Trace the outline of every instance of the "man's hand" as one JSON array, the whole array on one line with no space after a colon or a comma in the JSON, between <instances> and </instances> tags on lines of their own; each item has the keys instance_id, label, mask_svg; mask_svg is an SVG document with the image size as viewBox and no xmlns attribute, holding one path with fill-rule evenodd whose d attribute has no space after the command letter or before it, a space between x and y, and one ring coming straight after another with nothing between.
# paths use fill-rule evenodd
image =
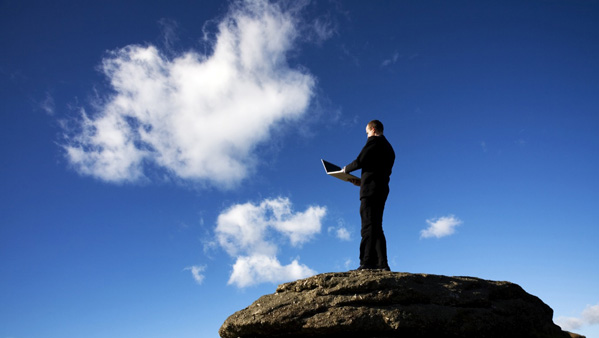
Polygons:
<instances>
[{"instance_id":1,"label":"man's hand","mask_svg":"<svg viewBox=\"0 0 599 338\"><path fill-rule=\"evenodd\" d=\"M349 179L348 181L353 184L357 186L360 186L361 184L361 179Z\"/></svg>"}]
</instances>

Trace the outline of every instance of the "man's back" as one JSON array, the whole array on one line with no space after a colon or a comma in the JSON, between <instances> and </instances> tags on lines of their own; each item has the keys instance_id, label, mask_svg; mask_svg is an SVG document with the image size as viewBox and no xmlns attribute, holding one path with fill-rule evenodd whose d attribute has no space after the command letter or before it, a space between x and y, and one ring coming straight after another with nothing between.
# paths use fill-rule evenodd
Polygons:
<instances>
[{"instance_id":1,"label":"man's back","mask_svg":"<svg viewBox=\"0 0 599 338\"><path fill-rule=\"evenodd\" d=\"M388 185L395 158L395 154L393 148L384 136L379 136L373 136L369 137L364 147L356 159L346 167L347 172L353 171L358 169L362 169L361 178L360 198L380 193L388 195Z\"/></svg>"}]
</instances>

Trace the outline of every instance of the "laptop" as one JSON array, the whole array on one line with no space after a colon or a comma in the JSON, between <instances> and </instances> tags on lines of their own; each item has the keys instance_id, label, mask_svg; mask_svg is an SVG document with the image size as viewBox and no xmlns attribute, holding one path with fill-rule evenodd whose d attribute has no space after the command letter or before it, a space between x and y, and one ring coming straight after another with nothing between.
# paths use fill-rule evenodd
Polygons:
<instances>
[{"instance_id":1,"label":"laptop","mask_svg":"<svg viewBox=\"0 0 599 338\"><path fill-rule=\"evenodd\" d=\"M330 162L321 159L321 161L324 167L326 173L331 176L335 177L344 181L348 181L352 179L359 179L358 177L347 173L342 172L342 168Z\"/></svg>"}]
</instances>

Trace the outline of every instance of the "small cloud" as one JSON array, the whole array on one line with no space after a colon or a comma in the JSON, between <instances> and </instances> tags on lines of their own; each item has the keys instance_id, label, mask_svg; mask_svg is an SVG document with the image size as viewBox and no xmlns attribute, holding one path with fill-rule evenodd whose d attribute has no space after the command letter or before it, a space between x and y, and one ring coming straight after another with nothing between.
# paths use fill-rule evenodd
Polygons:
<instances>
[{"instance_id":1,"label":"small cloud","mask_svg":"<svg viewBox=\"0 0 599 338\"><path fill-rule=\"evenodd\" d=\"M391 58L387 59L382 62L381 67L385 67L396 63L399 57L399 53L397 52L395 52Z\"/></svg>"},{"instance_id":2,"label":"small cloud","mask_svg":"<svg viewBox=\"0 0 599 338\"><path fill-rule=\"evenodd\" d=\"M185 268L184 271L191 271L193 277L197 284L201 285L205 277L202 273L205 271L206 266L199 266L196 265Z\"/></svg>"},{"instance_id":3,"label":"small cloud","mask_svg":"<svg viewBox=\"0 0 599 338\"><path fill-rule=\"evenodd\" d=\"M585 323L587 323L591 325L594 324L599 324L599 304L592 306L587 306L583 312L582 313L582 317Z\"/></svg>"},{"instance_id":4,"label":"small cloud","mask_svg":"<svg viewBox=\"0 0 599 338\"><path fill-rule=\"evenodd\" d=\"M326 213L326 207L311 206L302 212L295 212L289 199L280 197L275 199L267 199L257 204L252 203L236 204L222 212L218 217L215 232L216 241L235 261L229 282L241 288L266 282L274 283L306 277L314 274L314 270L302 264L296 259L287 265L282 265L277 257L279 246L288 243L292 246L297 247L310 240L321 231L322 220Z\"/></svg>"},{"instance_id":5,"label":"small cloud","mask_svg":"<svg viewBox=\"0 0 599 338\"><path fill-rule=\"evenodd\" d=\"M359 57L344 44L343 44L340 46L342 54L345 57L357 67L360 67L360 61Z\"/></svg>"},{"instance_id":6,"label":"small cloud","mask_svg":"<svg viewBox=\"0 0 599 338\"><path fill-rule=\"evenodd\" d=\"M582 312L580 318L574 317L559 317L555 320L557 325L558 325L564 330L570 331L579 329L584 326L594 325L599 324L599 304L594 305L587 305L585 309Z\"/></svg>"},{"instance_id":7,"label":"small cloud","mask_svg":"<svg viewBox=\"0 0 599 338\"><path fill-rule=\"evenodd\" d=\"M334 234L334 236L341 240L345 241L349 241L351 240L351 236L350 232L343 226L341 225L337 227L329 227L327 230L329 234Z\"/></svg>"},{"instance_id":8,"label":"small cloud","mask_svg":"<svg viewBox=\"0 0 599 338\"><path fill-rule=\"evenodd\" d=\"M213 239L204 239L202 240L203 248L204 255L211 256L213 251L219 247L219 245L217 241Z\"/></svg>"},{"instance_id":9,"label":"small cloud","mask_svg":"<svg viewBox=\"0 0 599 338\"><path fill-rule=\"evenodd\" d=\"M353 264L353 260L348 258L344 263L345 270L346 269L348 269L352 267L354 263Z\"/></svg>"},{"instance_id":10,"label":"small cloud","mask_svg":"<svg viewBox=\"0 0 599 338\"><path fill-rule=\"evenodd\" d=\"M521 147L523 147L527 145L527 141L525 139L521 138L520 138L513 142L517 145Z\"/></svg>"},{"instance_id":11,"label":"small cloud","mask_svg":"<svg viewBox=\"0 0 599 338\"><path fill-rule=\"evenodd\" d=\"M49 115L54 115L55 111L55 102L53 96L48 92L47 91L45 98L40 102L39 107Z\"/></svg>"},{"instance_id":12,"label":"small cloud","mask_svg":"<svg viewBox=\"0 0 599 338\"><path fill-rule=\"evenodd\" d=\"M568 317L560 317L556 319L556 324L562 328L562 330L570 331L579 329L583 326L583 322L580 318Z\"/></svg>"},{"instance_id":13,"label":"small cloud","mask_svg":"<svg viewBox=\"0 0 599 338\"><path fill-rule=\"evenodd\" d=\"M427 229L422 230L420 238L429 238L434 237L439 238L451 235L455 232L455 227L456 227L462 224L462 221L452 215L447 216L434 219L429 219L425 221L430 225Z\"/></svg>"},{"instance_id":14,"label":"small cloud","mask_svg":"<svg viewBox=\"0 0 599 338\"><path fill-rule=\"evenodd\" d=\"M487 145L485 141L482 141L480 144L480 145L482 149L482 151L486 153L488 149L487 150Z\"/></svg>"},{"instance_id":15,"label":"small cloud","mask_svg":"<svg viewBox=\"0 0 599 338\"><path fill-rule=\"evenodd\" d=\"M179 40L177 32L179 28L179 25L177 21L172 19L167 18L163 18L158 21L161 29L161 35L164 46L167 51L173 51L175 45Z\"/></svg>"},{"instance_id":16,"label":"small cloud","mask_svg":"<svg viewBox=\"0 0 599 338\"><path fill-rule=\"evenodd\" d=\"M315 19L312 25L314 34L315 34L318 43L329 39L334 36L337 32L337 28L334 22L329 19L325 17L320 17Z\"/></svg>"},{"instance_id":17,"label":"small cloud","mask_svg":"<svg viewBox=\"0 0 599 338\"><path fill-rule=\"evenodd\" d=\"M349 241L350 239L350 235L349 231L345 228L341 227L336 230L337 239L338 238L342 240Z\"/></svg>"}]
</instances>

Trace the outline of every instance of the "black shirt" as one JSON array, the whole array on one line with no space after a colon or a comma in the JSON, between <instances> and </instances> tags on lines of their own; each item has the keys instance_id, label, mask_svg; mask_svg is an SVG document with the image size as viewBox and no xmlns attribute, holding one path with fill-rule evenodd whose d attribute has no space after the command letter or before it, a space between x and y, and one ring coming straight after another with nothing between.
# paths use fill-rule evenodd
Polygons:
<instances>
[{"instance_id":1,"label":"black shirt","mask_svg":"<svg viewBox=\"0 0 599 338\"><path fill-rule=\"evenodd\" d=\"M389 182L395 158L395 154L392 146L383 135L380 136L373 136L369 137L365 145L356 159L345 167L347 173L358 169L362 169L361 177L360 198L378 195L386 197L389 192Z\"/></svg>"}]
</instances>

